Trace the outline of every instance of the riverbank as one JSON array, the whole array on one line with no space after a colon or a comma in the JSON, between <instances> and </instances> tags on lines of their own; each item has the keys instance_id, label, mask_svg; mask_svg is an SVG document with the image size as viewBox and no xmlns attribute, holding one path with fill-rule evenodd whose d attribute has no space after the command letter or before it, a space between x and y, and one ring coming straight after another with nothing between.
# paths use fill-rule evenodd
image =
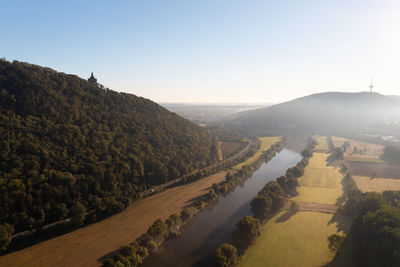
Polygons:
<instances>
[{"instance_id":1,"label":"riverbank","mask_svg":"<svg viewBox=\"0 0 400 267\"><path fill-rule=\"evenodd\" d=\"M292 213L285 211L279 213L267 222L261 235L253 246L248 249L242 258L239 265L240 267L249 266L308 266L320 266L330 261L334 255L328 248L328 236L337 232L338 228L336 223L332 222L333 214L328 210L321 210L307 211L300 209L300 211ZM309 164L306 168L303 176L299 178L300 185L298 189L299 194L290 200L296 201L300 201L303 206L307 203L312 203L316 205L332 207L337 204L338 199L343 195L342 182L343 176L339 173L339 169L327 165L326 160L328 153L322 153L314 152L313 156L310 160ZM320 145L317 150L322 150Z\"/></svg>"},{"instance_id":2,"label":"riverbank","mask_svg":"<svg viewBox=\"0 0 400 267\"><path fill-rule=\"evenodd\" d=\"M94 224L82 228L75 231L43 242L19 251L14 252L0 257L0 266L96 266L100 265L99 259L108 253L116 250L123 246L128 244L146 232L147 230L156 219L165 219L170 215L174 213L179 212L186 206L191 203L199 196L205 194L212 184L221 182L225 179L226 171L222 171L191 183L178 186L148 197L137 202L126 210L120 213ZM269 138L262 138L260 142L268 142Z\"/></svg>"}]
</instances>

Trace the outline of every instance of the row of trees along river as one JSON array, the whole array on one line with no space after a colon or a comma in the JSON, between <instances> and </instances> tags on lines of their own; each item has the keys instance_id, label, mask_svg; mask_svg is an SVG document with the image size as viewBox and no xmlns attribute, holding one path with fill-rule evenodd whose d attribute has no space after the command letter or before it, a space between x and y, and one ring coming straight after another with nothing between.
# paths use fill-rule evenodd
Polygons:
<instances>
[{"instance_id":1,"label":"row of trees along river","mask_svg":"<svg viewBox=\"0 0 400 267\"><path fill-rule=\"evenodd\" d=\"M267 163L263 163L259 169L253 173L253 175L231 191L215 200L209 203L207 207L201 211L195 219L181 230L182 233L180 237L168 240L159 247L157 251L146 259L143 265L148 267L157 266L208 266L212 265L212 256L220 244L231 240L231 235L237 222L241 217L251 214L251 209L250 202L267 182L273 180L284 174L287 169L297 164L301 159L301 155L284 148L281 152L277 153L275 157Z\"/></svg>"}]
</instances>

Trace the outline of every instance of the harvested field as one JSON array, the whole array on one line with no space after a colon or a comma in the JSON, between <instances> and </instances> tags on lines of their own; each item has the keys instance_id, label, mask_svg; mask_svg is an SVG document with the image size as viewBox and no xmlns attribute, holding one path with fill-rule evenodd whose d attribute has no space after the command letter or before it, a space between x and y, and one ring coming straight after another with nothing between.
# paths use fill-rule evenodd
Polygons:
<instances>
[{"instance_id":1,"label":"harvested field","mask_svg":"<svg viewBox=\"0 0 400 267\"><path fill-rule=\"evenodd\" d=\"M240 149L246 146L245 144L237 142L226 142L222 141L224 142L220 142L220 145L222 152L223 159L225 159L234 154L240 151Z\"/></svg>"},{"instance_id":2,"label":"harvested field","mask_svg":"<svg viewBox=\"0 0 400 267\"><path fill-rule=\"evenodd\" d=\"M336 233L336 223L329 224L333 214L302 211L295 214L288 219L284 219L286 211L280 213L266 224L261 235L257 240L254 246L250 247L241 260L239 265L240 267L267 266L272 266L289 267L296 266L303 267L321 266L331 260L334 255L328 248L327 236Z\"/></svg>"},{"instance_id":3,"label":"harvested field","mask_svg":"<svg viewBox=\"0 0 400 267\"><path fill-rule=\"evenodd\" d=\"M346 162L345 164L349 169L349 170L353 175L358 176L380 177L385 178L400 178L400 166L398 165L393 165L382 163L371 163L351 162Z\"/></svg>"},{"instance_id":4,"label":"harvested field","mask_svg":"<svg viewBox=\"0 0 400 267\"><path fill-rule=\"evenodd\" d=\"M325 136L313 136L313 137L318 143L318 144L315 149L318 152L329 152L329 148L327 140Z\"/></svg>"},{"instance_id":5,"label":"harvested field","mask_svg":"<svg viewBox=\"0 0 400 267\"><path fill-rule=\"evenodd\" d=\"M355 176L353 177L356 183L358 188L363 192L382 192L390 190L400 190L400 180L398 179L378 178L374 178L362 176Z\"/></svg>"}]
</instances>

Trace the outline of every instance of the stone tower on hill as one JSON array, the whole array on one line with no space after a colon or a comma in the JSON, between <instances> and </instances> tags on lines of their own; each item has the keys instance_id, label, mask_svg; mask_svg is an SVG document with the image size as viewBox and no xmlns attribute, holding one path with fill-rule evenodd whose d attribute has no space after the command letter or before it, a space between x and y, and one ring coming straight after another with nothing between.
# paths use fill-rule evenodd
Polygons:
<instances>
[{"instance_id":1,"label":"stone tower on hill","mask_svg":"<svg viewBox=\"0 0 400 267\"><path fill-rule=\"evenodd\" d=\"M90 83L96 86L98 85L97 82L97 80L94 76L92 71L90 78L88 80Z\"/></svg>"}]
</instances>

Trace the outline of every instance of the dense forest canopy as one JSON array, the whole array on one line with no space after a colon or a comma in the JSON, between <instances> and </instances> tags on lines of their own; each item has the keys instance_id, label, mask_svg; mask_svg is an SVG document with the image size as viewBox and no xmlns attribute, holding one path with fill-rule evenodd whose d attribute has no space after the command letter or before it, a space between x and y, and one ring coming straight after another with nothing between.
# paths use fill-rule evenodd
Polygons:
<instances>
[{"instance_id":1,"label":"dense forest canopy","mask_svg":"<svg viewBox=\"0 0 400 267\"><path fill-rule=\"evenodd\" d=\"M77 223L82 222L82 213L95 210L91 217L105 216L120 211L140 196L140 192L152 185L160 184L189 173L199 168L214 163L217 158L216 140L204 129L195 125L149 100L129 94L102 89L76 76L57 72L51 69L25 63L0 60L0 224L9 223L17 232L46 224L74 215Z\"/></svg>"}]
</instances>

